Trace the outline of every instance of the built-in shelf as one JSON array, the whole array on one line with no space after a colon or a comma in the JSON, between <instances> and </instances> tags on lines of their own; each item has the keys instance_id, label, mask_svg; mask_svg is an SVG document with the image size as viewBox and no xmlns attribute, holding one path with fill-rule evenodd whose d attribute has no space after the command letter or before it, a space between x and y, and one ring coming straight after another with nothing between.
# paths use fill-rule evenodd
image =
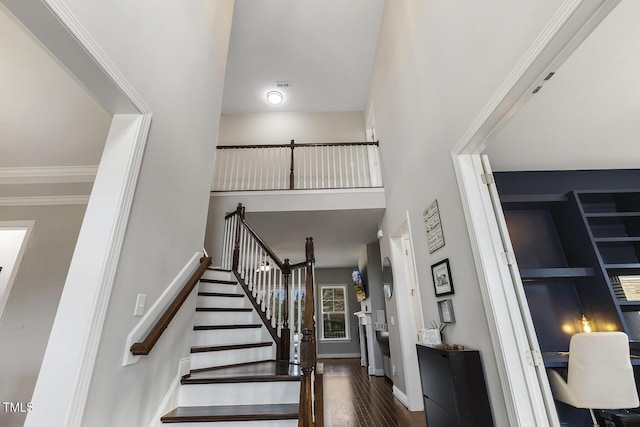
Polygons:
<instances>
[{"instance_id":1,"label":"built-in shelf","mask_svg":"<svg viewBox=\"0 0 640 427\"><path fill-rule=\"evenodd\" d=\"M589 218L605 218L628 217L640 217L640 212L608 212L604 213L585 213L585 216Z\"/></svg>"},{"instance_id":2,"label":"built-in shelf","mask_svg":"<svg viewBox=\"0 0 640 427\"><path fill-rule=\"evenodd\" d=\"M546 268L524 269L520 269L521 278L526 280L552 278L570 278L589 277L594 276L594 272L592 268L588 267L582 267L580 268Z\"/></svg>"},{"instance_id":3,"label":"built-in shelf","mask_svg":"<svg viewBox=\"0 0 640 427\"><path fill-rule=\"evenodd\" d=\"M618 301L618 304L622 307L638 307L640 310L640 301Z\"/></svg>"},{"instance_id":4,"label":"built-in shelf","mask_svg":"<svg viewBox=\"0 0 640 427\"><path fill-rule=\"evenodd\" d=\"M599 238L594 238L594 241L598 243L625 243L640 242L640 237L597 237Z\"/></svg>"},{"instance_id":5,"label":"built-in shelf","mask_svg":"<svg viewBox=\"0 0 640 427\"><path fill-rule=\"evenodd\" d=\"M615 270L636 269L640 269L640 263L627 263L623 264L605 264L604 267L608 270Z\"/></svg>"}]
</instances>

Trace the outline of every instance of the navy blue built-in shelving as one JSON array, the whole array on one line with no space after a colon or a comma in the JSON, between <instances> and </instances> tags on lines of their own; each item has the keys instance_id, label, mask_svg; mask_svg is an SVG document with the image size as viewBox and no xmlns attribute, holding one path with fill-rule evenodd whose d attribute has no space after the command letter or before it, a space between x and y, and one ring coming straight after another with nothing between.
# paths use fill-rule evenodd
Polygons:
<instances>
[{"instance_id":1,"label":"navy blue built-in shelving","mask_svg":"<svg viewBox=\"0 0 640 427\"><path fill-rule=\"evenodd\" d=\"M611 294L624 330L632 341L640 341L640 301L628 301L622 286L616 278L620 276L635 276L640 275L640 190L628 190L606 191L583 191L575 192L575 196L591 239L598 254L599 265Z\"/></svg>"}]
</instances>

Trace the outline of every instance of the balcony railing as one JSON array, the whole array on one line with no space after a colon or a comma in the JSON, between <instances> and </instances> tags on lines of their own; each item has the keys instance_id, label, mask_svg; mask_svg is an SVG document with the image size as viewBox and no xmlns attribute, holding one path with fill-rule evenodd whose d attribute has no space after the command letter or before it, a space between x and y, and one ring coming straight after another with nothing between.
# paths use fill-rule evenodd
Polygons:
<instances>
[{"instance_id":1,"label":"balcony railing","mask_svg":"<svg viewBox=\"0 0 640 427\"><path fill-rule=\"evenodd\" d=\"M378 142L310 143L295 143L292 139L290 144L234 146L218 146L216 155L213 191L285 190L363 188L382 187Z\"/></svg>"}]
</instances>

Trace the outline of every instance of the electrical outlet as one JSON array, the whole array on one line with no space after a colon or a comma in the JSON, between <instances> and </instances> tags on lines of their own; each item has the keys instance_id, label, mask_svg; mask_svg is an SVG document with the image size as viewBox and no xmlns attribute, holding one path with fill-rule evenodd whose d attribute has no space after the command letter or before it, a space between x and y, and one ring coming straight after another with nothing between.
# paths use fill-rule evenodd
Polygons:
<instances>
[{"instance_id":1,"label":"electrical outlet","mask_svg":"<svg viewBox=\"0 0 640 427\"><path fill-rule=\"evenodd\" d=\"M395 316L391 315L393 316L390 316L390 324L393 326L395 326Z\"/></svg>"},{"instance_id":2,"label":"electrical outlet","mask_svg":"<svg viewBox=\"0 0 640 427\"><path fill-rule=\"evenodd\" d=\"M392 376L394 376L395 378L396 374L396 366L394 365L392 365Z\"/></svg>"}]
</instances>

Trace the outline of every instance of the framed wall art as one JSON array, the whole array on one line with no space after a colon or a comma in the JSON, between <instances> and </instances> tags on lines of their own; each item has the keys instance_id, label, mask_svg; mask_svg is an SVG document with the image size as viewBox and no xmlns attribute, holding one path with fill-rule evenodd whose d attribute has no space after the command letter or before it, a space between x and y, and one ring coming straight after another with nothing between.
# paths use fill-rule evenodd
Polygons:
<instances>
[{"instance_id":1,"label":"framed wall art","mask_svg":"<svg viewBox=\"0 0 640 427\"><path fill-rule=\"evenodd\" d=\"M435 293L436 297L441 296L454 294L454 290L453 285L449 263L449 259L445 259L431 266L431 267L434 284Z\"/></svg>"}]
</instances>

